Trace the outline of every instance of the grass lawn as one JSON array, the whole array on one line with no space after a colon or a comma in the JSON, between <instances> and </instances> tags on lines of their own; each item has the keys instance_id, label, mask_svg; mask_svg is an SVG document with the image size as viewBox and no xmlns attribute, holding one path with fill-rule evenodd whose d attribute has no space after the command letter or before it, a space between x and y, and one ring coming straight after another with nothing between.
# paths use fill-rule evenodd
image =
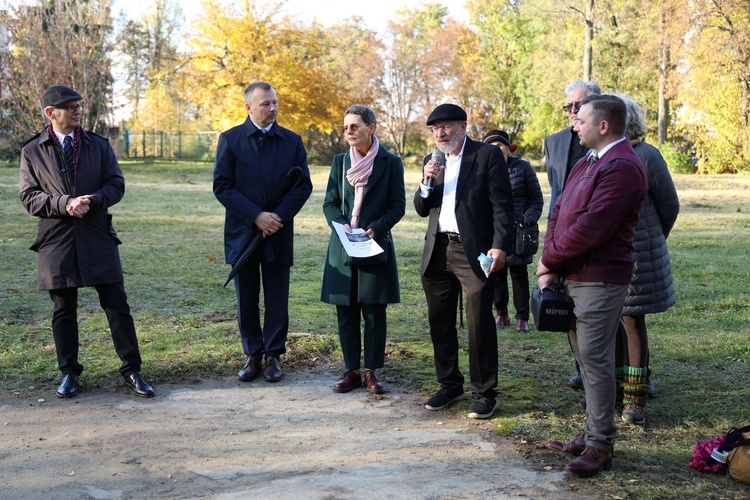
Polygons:
<instances>
[{"instance_id":1,"label":"grass lawn","mask_svg":"<svg viewBox=\"0 0 750 500\"><path fill-rule=\"evenodd\" d=\"M651 368L659 396L648 403L646 428L619 425L614 468L591 479L569 479L570 492L612 498L750 498L750 487L725 476L701 474L686 466L696 442L716 437L735 425L750 425L750 265L750 176L679 176L674 177L681 200L681 212L669 241L678 303L666 313L648 316ZM145 375L156 385L205 378L233 376L244 361L237 329L233 287L221 287L230 268L223 262L223 210L211 192L212 165L204 163L126 163L122 165L127 184L125 199L110 210L120 238L126 285L141 344ZM0 207L3 223L0 233L0 401L38 393L50 396L59 380L50 326L51 304L47 293L36 290L36 257L28 248L35 238L36 222L19 204L17 165L0 165ZM494 419L499 434L512 438L519 451L535 468L559 467L569 460L545 447L547 439L569 439L583 427L581 395L564 385L575 369L565 334L532 331L525 333L506 328L499 331L501 409ZM329 167L312 168L314 193L296 220L296 259L292 269L289 352L282 360L287 367L342 367L333 306L319 302L322 269L329 232L321 208ZM393 231L399 261L402 303L389 307L389 333L386 368L381 372L386 383L403 385L426 395L437 389L419 270L426 220L417 217L410 201L420 175L417 170L407 170L407 214ZM86 386L106 389L121 385L108 328L93 288L80 293L81 356ZM465 401L451 410L464 414L469 406ZM546 175L539 176L548 201Z\"/></svg>"}]
</instances>

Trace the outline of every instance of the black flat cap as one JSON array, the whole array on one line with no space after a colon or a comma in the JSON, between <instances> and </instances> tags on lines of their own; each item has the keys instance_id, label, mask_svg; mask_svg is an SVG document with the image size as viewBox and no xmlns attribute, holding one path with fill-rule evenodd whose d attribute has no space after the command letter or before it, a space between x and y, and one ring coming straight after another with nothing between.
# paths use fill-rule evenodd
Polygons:
<instances>
[{"instance_id":1,"label":"black flat cap","mask_svg":"<svg viewBox=\"0 0 750 500\"><path fill-rule=\"evenodd\" d=\"M435 108L429 116L426 123L429 126L438 121L467 121L467 114L462 108L454 104L441 104Z\"/></svg>"},{"instance_id":2,"label":"black flat cap","mask_svg":"<svg viewBox=\"0 0 750 500\"><path fill-rule=\"evenodd\" d=\"M482 140L486 143L500 142L504 144L509 147L511 147L511 143L508 135L505 131L497 130L491 130L486 133Z\"/></svg>"},{"instance_id":3,"label":"black flat cap","mask_svg":"<svg viewBox=\"0 0 750 500\"><path fill-rule=\"evenodd\" d=\"M79 101L83 99L78 93L71 89L63 86L54 86L47 89L42 98L42 103L44 107L52 106L56 106L63 103L73 101Z\"/></svg>"}]
</instances>

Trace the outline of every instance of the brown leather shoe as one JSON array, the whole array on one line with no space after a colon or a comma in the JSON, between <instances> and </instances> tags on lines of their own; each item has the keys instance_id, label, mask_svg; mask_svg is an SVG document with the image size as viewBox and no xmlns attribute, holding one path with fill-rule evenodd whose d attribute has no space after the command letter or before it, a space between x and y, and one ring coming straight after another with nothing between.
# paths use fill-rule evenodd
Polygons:
<instances>
[{"instance_id":1,"label":"brown leather shoe","mask_svg":"<svg viewBox=\"0 0 750 500\"><path fill-rule=\"evenodd\" d=\"M570 463L566 465L566 470L583 477L589 477L594 475L603 469L610 468L612 461L612 454L592 447L586 447L582 454Z\"/></svg>"},{"instance_id":2,"label":"brown leather shoe","mask_svg":"<svg viewBox=\"0 0 750 500\"><path fill-rule=\"evenodd\" d=\"M364 382L366 386L368 393L375 394L381 394L385 392L383 383L378 379L374 371L370 370L366 370L364 373Z\"/></svg>"},{"instance_id":3,"label":"brown leather shoe","mask_svg":"<svg viewBox=\"0 0 750 500\"><path fill-rule=\"evenodd\" d=\"M550 448L557 451L564 452L576 455L580 455L586 447L585 438L585 433L581 433L572 440L567 442L553 441L549 441L547 445Z\"/></svg>"},{"instance_id":4,"label":"brown leather shoe","mask_svg":"<svg viewBox=\"0 0 750 500\"><path fill-rule=\"evenodd\" d=\"M266 362L263 374L264 379L269 382L276 382L281 380L283 376L283 373L280 367L279 358L275 356L266 356Z\"/></svg>"},{"instance_id":5,"label":"brown leather shoe","mask_svg":"<svg viewBox=\"0 0 750 500\"><path fill-rule=\"evenodd\" d=\"M341 377L333 386L333 391L337 393L345 393L349 392L355 388L362 386L362 380L359 373L353 370L347 370Z\"/></svg>"},{"instance_id":6,"label":"brown leather shoe","mask_svg":"<svg viewBox=\"0 0 750 500\"><path fill-rule=\"evenodd\" d=\"M238 373L239 380L244 381L251 381L255 379L261 371L261 365L260 360L252 358L247 358L246 364L242 367Z\"/></svg>"}]
</instances>

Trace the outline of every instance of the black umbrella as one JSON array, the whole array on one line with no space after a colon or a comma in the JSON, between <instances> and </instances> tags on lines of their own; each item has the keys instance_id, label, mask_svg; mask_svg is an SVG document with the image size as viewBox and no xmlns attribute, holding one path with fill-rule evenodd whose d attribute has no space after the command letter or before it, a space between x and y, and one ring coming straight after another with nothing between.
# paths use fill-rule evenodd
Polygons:
<instances>
[{"instance_id":1,"label":"black umbrella","mask_svg":"<svg viewBox=\"0 0 750 500\"><path fill-rule=\"evenodd\" d=\"M225 287L241 269L249 258L257 249L259 247L262 240L262 231L259 229L254 235L248 243L246 247L232 268L223 286ZM296 188L302 179L303 177L303 170L298 166L293 166L287 174L287 178L290 179L296 177L295 181L287 191L284 196ZM283 200L283 196L279 202L279 203Z\"/></svg>"}]
</instances>

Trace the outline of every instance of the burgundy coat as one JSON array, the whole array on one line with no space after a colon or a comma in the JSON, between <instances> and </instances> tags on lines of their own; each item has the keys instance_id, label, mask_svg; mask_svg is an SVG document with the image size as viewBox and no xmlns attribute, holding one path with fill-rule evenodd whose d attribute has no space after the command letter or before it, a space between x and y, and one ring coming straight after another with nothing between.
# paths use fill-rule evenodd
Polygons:
<instances>
[{"instance_id":1,"label":"burgundy coat","mask_svg":"<svg viewBox=\"0 0 750 500\"><path fill-rule=\"evenodd\" d=\"M615 145L592 165L588 165L588 155L581 158L571 171L562 194L553 209L548 225L541 260L545 266L571 280L587 282L630 283L634 260L634 231L640 216L640 210L648 189L647 176L642 163L634 151L629 141L625 140Z\"/></svg>"}]
</instances>

